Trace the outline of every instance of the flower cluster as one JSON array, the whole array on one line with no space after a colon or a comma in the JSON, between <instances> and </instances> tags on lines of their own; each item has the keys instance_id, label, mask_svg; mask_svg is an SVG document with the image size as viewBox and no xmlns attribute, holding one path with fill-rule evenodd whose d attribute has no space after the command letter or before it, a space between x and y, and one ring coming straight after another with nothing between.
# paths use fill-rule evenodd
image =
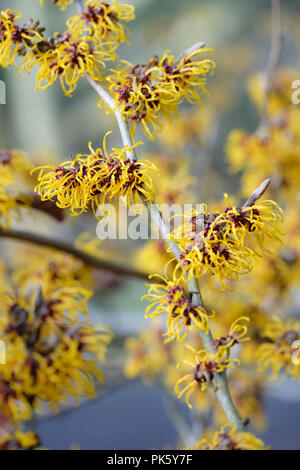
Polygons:
<instances>
[{"instance_id":1,"label":"flower cluster","mask_svg":"<svg viewBox=\"0 0 300 470\"><path fill-rule=\"evenodd\" d=\"M123 197L124 202L130 207L134 204L152 201L154 192L151 178L147 172L156 168L151 162L140 160L131 160L126 154L131 148L114 149L109 153L106 147L105 137L102 149L94 149L89 143L90 154L77 155L75 159L62 163L59 167L52 166L40 167L35 170L39 170L37 190L42 200L54 200L60 208L70 208L73 215L78 215L92 207L97 218L97 208L107 200L111 201L118 197Z\"/></svg>"},{"instance_id":2,"label":"flower cluster","mask_svg":"<svg viewBox=\"0 0 300 470\"><path fill-rule=\"evenodd\" d=\"M70 18L67 24L70 30L77 29L79 24L83 24L88 28L89 36L93 38L93 41L101 44L105 41L108 46L117 44L128 40L126 35L127 29L123 22L128 22L134 19L135 14L133 5L119 4L117 0L104 1L98 0L87 0L85 4L85 8L83 12Z\"/></svg>"},{"instance_id":3,"label":"flower cluster","mask_svg":"<svg viewBox=\"0 0 300 470\"><path fill-rule=\"evenodd\" d=\"M207 93L206 86L206 77L213 72L215 65L210 59L199 60L195 58L198 54L207 52L209 50L200 48L177 60L167 52L162 57L154 56L145 64L136 65L126 62L123 68L114 71L106 78L110 84L110 91L122 115L129 120L132 134L134 135L137 123L141 124L146 136L151 139L162 127L163 118L171 119L176 114L178 106L183 100L200 103L201 94Z\"/></svg>"},{"instance_id":4,"label":"flower cluster","mask_svg":"<svg viewBox=\"0 0 300 470\"><path fill-rule=\"evenodd\" d=\"M267 99L267 112L270 117L275 116L281 113L283 109L289 108L291 104L291 83L299 77L299 73L297 70L290 68L283 68L278 70L273 80L272 89L269 91ZM252 76L249 81L249 94L252 100L259 110L261 110L265 104L266 97L265 96L265 78L264 74L260 73Z\"/></svg>"},{"instance_id":5,"label":"flower cluster","mask_svg":"<svg viewBox=\"0 0 300 470\"><path fill-rule=\"evenodd\" d=\"M177 367L184 365L189 369L189 372L178 380L175 386L175 392L180 399L185 393L185 401L189 408L193 408L190 402L190 396L196 389L200 389L202 391L206 390L211 385L215 386L216 385L214 381L216 374L223 372L225 370L234 368L234 363L240 364L237 359L230 359L226 347L218 347L215 353L208 353L207 351L203 350L196 351L191 345L184 345L193 353L193 359L189 361L184 360L178 363ZM184 384L182 388L180 387Z\"/></svg>"},{"instance_id":6,"label":"flower cluster","mask_svg":"<svg viewBox=\"0 0 300 470\"><path fill-rule=\"evenodd\" d=\"M33 409L40 410L40 402L46 402L56 410L58 404L72 397L94 396L93 378L103 381L103 376L98 367L98 362L103 360L107 345L111 339L111 331L102 326L92 327L86 323L78 321L78 315L87 312L87 300L91 293L83 288L62 286L44 294L41 289L36 290L30 295L25 296L19 295L10 288L3 289L1 295L1 319L0 323L1 337L5 341L7 363L0 366L0 394L1 410L14 422L30 419Z\"/></svg>"},{"instance_id":7,"label":"flower cluster","mask_svg":"<svg viewBox=\"0 0 300 470\"><path fill-rule=\"evenodd\" d=\"M149 327L137 337L128 338L125 344L128 354L124 369L125 376L131 379L139 376L148 382L161 384L170 395L174 395L174 385L181 379L183 374L189 374L191 368L190 363L194 363L194 350L198 350L203 347L197 330L191 331L188 337L188 344L193 346L193 350L182 346L182 342L164 342L164 329L153 320ZM262 429L264 424L264 415L262 407L262 394L264 383L263 377L251 374L245 369L232 369L228 378L230 391L234 401L243 416L251 416L251 422L257 429ZM196 387L189 398L193 408L198 412L210 410L215 424L218 426L224 424L224 413L216 401L213 390L208 388L204 394L200 387ZM218 346L227 345L227 354L236 343L245 345L250 343L243 343L249 338L245 338L246 332L242 323L246 319L240 318L231 324L229 330L225 327L223 336L219 337L215 342ZM213 326L217 326L218 322L222 327L227 318L216 316L212 319ZM181 368L175 368L178 362L182 363ZM223 314L227 315L225 308ZM231 341L228 340L231 335Z\"/></svg>"},{"instance_id":8,"label":"flower cluster","mask_svg":"<svg viewBox=\"0 0 300 470\"><path fill-rule=\"evenodd\" d=\"M5 435L0 437L0 450L31 450L37 447L39 443L38 437L35 433L31 431L27 432L23 432L17 429L16 431Z\"/></svg>"},{"instance_id":9,"label":"flower cluster","mask_svg":"<svg viewBox=\"0 0 300 470\"><path fill-rule=\"evenodd\" d=\"M243 192L246 193L246 188L251 187L267 177L272 176L272 184L273 190L280 191L280 195L285 199L293 198L297 195L299 187L300 165L300 139L299 110L294 108L282 110L279 115L273 116L267 133L265 132L258 132L251 134L239 129L234 129L229 135L226 146L226 152L228 156L230 167L233 172L244 170L242 177Z\"/></svg>"},{"instance_id":10,"label":"flower cluster","mask_svg":"<svg viewBox=\"0 0 300 470\"><path fill-rule=\"evenodd\" d=\"M282 372L297 378L300 378L300 323L291 319L287 319L283 320L278 317L275 317L269 321L262 333L263 342L260 346L257 352L257 357L259 361L259 369L262 371L271 371L273 379L276 377Z\"/></svg>"},{"instance_id":11,"label":"flower cluster","mask_svg":"<svg viewBox=\"0 0 300 470\"><path fill-rule=\"evenodd\" d=\"M267 450L262 440L256 437L252 434L248 432L236 432L235 426L229 425L224 425L220 431L215 432L211 439L207 440L206 438L202 439L195 445L194 450L261 450Z\"/></svg>"},{"instance_id":12,"label":"flower cluster","mask_svg":"<svg viewBox=\"0 0 300 470\"><path fill-rule=\"evenodd\" d=\"M227 206L221 213L208 213L205 205L199 212L193 211L171 234L171 240L176 241L182 250L182 255L175 271L175 276L182 275L190 279L194 277L198 278L208 271L211 288L218 284L222 290L227 288L226 280L235 281L239 275L251 272L253 265L253 261L257 251L268 251L267 245L271 239L279 240L278 233L279 224L282 220L281 210L275 202L266 200L246 207L237 207L229 205L228 197L225 195Z\"/></svg>"},{"instance_id":13,"label":"flower cluster","mask_svg":"<svg viewBox=\"0 0 300 470\"><path fill-rule=\"evenodd\" d=\"M42 51L32 52L30 57L31 61L25 66L28 72L34 65L38 65L37 82L37 90L45 90L55 83L58 78L62 88L66 96L71 97L76 88L79 78L88 74L94 81L102 81L102 74L100 67L105 69L105 62L114 58L111 51L103 49L97 49L92 46L89 36L81 32L68 31L63 35L57 34L45 44L43 44Z\"/></svg>"},{"instance_id":14,"label":"flower cluster","mask_svg":"<svg viewBox=\"0 0 300 470\"><path fill-rule=\"evenodd\" d=\"M74 2L74 0L51 0L53 4L55 4L61 8L61 10L65 10L68 6ZM46 0L40 0L41 5L44 5L45 1Z\"/></svg>"},{"instance_id":15,"label":"flower cluster","mask_svg":"<svg viewBox=\"0 0 300 470\"><path fill-rule=\"evenodd\" d=\"M0 12L0 65L6 68L12 65L16 65L16 57L25 57L28 52L35 49L38 43L44 40L43 37L44 28L40 26L38 21L34 22L32 19L22 26L18 26L16 22L21 16L19 13L10 9L7 9Z\"/></svg>"},{"instance_id":16,"label":"flower cluster","mask_svg":"<svg viewBox=\"0 0 300 470\"><path fill-rule=\"evenodd\" d=\"M76 88L79 78L88 74L90 78L96 81L103 81L103 71L107 61L116 60L115 50L122 41L126 40L125 31L122 22L131 20L134 16L134 8L126 5L120 5L115 1L111 2L102 2L94 0L87 0L86 9L82 14L74 16L67 21L67 30L62 34L56 32L49 38L44 37L45 28L41 27L38 21L31 20L23 26L17 26L16 21L22 15L9 9L1 12L0 21L0 65L6 67L13 65L17 67L19 71L24 70L29 73L34 66L38 66L37 79L37 89L45 90L59 80L65 95L71 97ZM24 59L18 66L15 60L18 56ZM64 9L67 5L66 1L58 4Z\"/></svg>"},{"instance_id":17,"label":"flower cluster","mask_svg":"<svg viewBox=\"0 0 300 470\"><path fill-rule=\"evenodd\" d=\"M23 190L24 184L27 174L32 167L24 153L18 150L12 150L4 149L0 151L0 227L9 228L13 219L18 217L23 209L30 207L31 203L31 198L25 195Z\"/></svg>"},{"instance_id":18,"label":"flower cluster","mask_svg":"<svg viewBox=\"0 0 300 470\"><path fill-rule=\"evenodd\" d=\"M167 341L171 341L175 339L182 342L187 336L190 329L200 329L208 333L208 319L213 316L213 313L209 313L200 305L196 306L192 304L185 291L184 287L168 279L162 278L163 283L159 284L148 284L148 293L143 297L151 302L146 311L146 318L152 318L166 313L168 315L167 322ZM157 275L158 279L161 277Z\"/></svg>"}]
</instances>

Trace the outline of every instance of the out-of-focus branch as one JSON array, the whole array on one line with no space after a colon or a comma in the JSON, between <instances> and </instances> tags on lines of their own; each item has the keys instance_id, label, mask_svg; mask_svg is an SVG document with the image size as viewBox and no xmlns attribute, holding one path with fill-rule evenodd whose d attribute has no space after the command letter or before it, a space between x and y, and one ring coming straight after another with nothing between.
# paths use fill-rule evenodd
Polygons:
<instances>
[{"instance_id":1,"label":"out-of-focus branch","mask_svg":"<svg viewBox=\"0 0 300 470\"><path fill-rule=\"evenodd\" d=\"M264 81L264 85L265 97L262 112L261 128L266 128L268 125L268 102L270 94L273 90L276 73L280 60L282 50L283 42L283 37L281 11L281 0L272 0L272 22L271 43L271 47L267 64L265 74Z\"/></svg>"},{"instance_id":2,"label":"out-of-focus branch","mask_svg":"<svg viewBox=\"0 0 300 470\"><path fill-rule=\"evenodd\" d=\"M29 207L42 212L43 212L59 221L63 221L65 218L65 211L57 206L55 202L50 200L42 201L39 195L35 193L29 193L21 196L19 203L20 204L28 203Z\"/></svg>"},{"instance_id":3,"label":"out-of-focus branch","mask_svg":"<svg viewBox=\"0 0 300 470\"><path fill-rule=\"evenodd\" d=\"M24 242L28 242L33 244L50 248L67 253L83 261L87 265L99 270L111 272L123 276L127 276L149 281L149 275L134 269L107 261L91 255L65 242L57 240L53 240L41 235L36 234L24 231L14 230L10 229L8 230L0 229L0 237L18 240Z\"/></svg>"},{"instance_id":4,"label":"out-of-focus branch","mask_svg":"<svg viewBox=\"0 0 300 470\"><path fill-rule=\"evenodd\" d=\"M182 413L178 409L174 397L168 394L164 394L164 405L166 412L168 416L172 422L182 442L186 447L190 447L194 446L197 441L198 436L194 435L193 431L188 424Z\"/></svg>"},{"instance_id":5,"label":"out-of-focus branch","mask_svg":"<svg viewBox=\"0 0 300 470\"><path fill-rule=\"evenodd\" d=\"M83 2L82 0L76 0L77 9L79 13L82 13L84 11L84 7Z\"/></svg>"},{"instance_id":6,"label":"out-of-focus branch","mask_svg":"<svg viewBox=\"0 0 300 470\"><path fill-rule=\"evenodd\" d=\"M272 25L271 48L265 74L265 89L267 96L272 91L277 67L278 67L282 50L283 42L282 20L281 17L281 0L272 0Z\"/></svg>"}]
</instances>

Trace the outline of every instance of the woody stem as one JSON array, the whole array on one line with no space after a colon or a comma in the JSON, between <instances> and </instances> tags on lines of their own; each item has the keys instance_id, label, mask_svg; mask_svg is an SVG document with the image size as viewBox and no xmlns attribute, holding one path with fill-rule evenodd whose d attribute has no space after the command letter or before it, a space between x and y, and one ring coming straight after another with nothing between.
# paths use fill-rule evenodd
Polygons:
<instances>
[{"instance_id":1,"label":"woody stem","mask_svg":"<svg viewBox=\"0 0 300 470\"><path fill-rule=\"evenodd\" d=\"M228 387L227 377L225 372L217 374L216 381L217 386L216 393L217 397L229 421L236 427L237 431L245 431L246 427L244 422L240 416L232 400ZM128 129L128 125L125 119L123 119L109 93L104 89L100 83L96 82L87 76L89 82L98 94L106 103L114 113L117 119L123 143L128 147L132 147L133 143ZM182 253L177 244L170 241L170 232L159 211L155 203L151 206L146 203L148 210L150 211L151 217L157 226L163 238L171 250L178 261L180 261L180 256ZM203 305L203 301L197 280L194 279L189 282L188 288L194 305ZM206 333L200 330L200 335L203 345L207 352L214 353L215 351L214 341L211 332ZM131 151L131 159L137 160L135 149Z\"/></svg>"}]
</instances>

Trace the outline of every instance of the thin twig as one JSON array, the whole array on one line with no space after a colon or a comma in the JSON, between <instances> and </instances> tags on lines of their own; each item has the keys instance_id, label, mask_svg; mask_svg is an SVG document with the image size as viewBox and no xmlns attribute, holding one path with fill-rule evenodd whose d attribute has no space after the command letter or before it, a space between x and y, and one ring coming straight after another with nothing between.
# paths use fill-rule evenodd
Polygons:
<instances>
[{"instance_id":1,"label":"thin twig","mask_svg":"<svg viewBox=\"0 0 300 470\"><path fill-rule=\"evenodd\" d=\"M217 374L216 381L216 395L225 412L228 419L235 426L238 431L244 431L246 427L245 423L240 416L232 400L228 387L227 377L225 372ZM101 84L95 82L89 77L87 77L89 82L97 92L101 98L103 98L115 114L120 128L121 136L125 145L128 145L128 139L130 139L130 146L132 146L132 141L126 121L122 118L118 119L119 114L111 97ZM146 206L150 209L151 216L158 227L161 234L178 260L182 253L178 246L169 240L169 230L162 217L155 203L151 208L151 210L149 205ZM198 283L196 279L190 281L188 286L192 300L195 305L203 305L202 299ZM209 352L214 353L215 351L214 341L210 331L206 334L204 331L200 330L200 335L204 348ZM136 155L134 151L134 159L136 159Z\"/></svg>"},{"instance_id":2,"label":"thin twig","mask_svg":"<svg viewBox=\"0 0 300 470\"><path fill-rule=\"evenodd\" d=\"M79 13L82 13L84 11L84 7L83 2L82 0L76 0L76 5Z\"/></svg>"},{"instance_id":3,"label":"thin twig","mask_svg":"<svg viewBox=\"0 0 300 470\"><path fill-rule=\"evenodd\" d=\"M260 129L267 130L269 121L268 110L268 103L270 94L273 90L276 73L280 60L282 50L283 42L282 22L281 17L281 0L272 0L272 21L271 46L270 51L265 73L264 82L264 89L265 93L264 102L262 110L262 116L261 120Z\"/></svg>"},{"instance_id":4,"label":"thin twig","mask_svg":"<svg viewBox=\"0 0 300 470\"><path fill-rule=\"evenodd\" d=\"M97 93L106 103L109 107L113 111L117 121L120 131L122 140L124 145L128 147L132 147L132 142L126 120L123 118L115 104L114 100L112 98L105 88L100 85L99 83L92 80L90 76L86 73L86 77L91 86L94 88ZM127 156L131 161L136 160L136 154L134 149L125 151Z\"/></svg>"},{"instance_id":5,"label":"thin twig","mask_svg":"<svg viewBox=\"0 0 300 470\"><path fill-rule=\"evenodd\" d=\"M186 447L190 447L194 446L197 441L198 435L196 436L191 429L183 415L179 410L176 405L176 403L173 396L164 394L164 399L163 401L166 413L172 422L182 442Z\"/></svg>"},{"instance_id":6,"label":"thin twig","mask_svg":"<svg viewBox=\"0 0 300 470\"><path fill-rule=\"evenodd\" d=\"M53 240L41 235L39 235L25 231L14 230L10 229L8 230L0 229L0 237L13 239L31 243L37 245L50 248L67 253L83 261L87 265L99 270L111 272L123 276L127 276L149 281L149 274L117 264L112 263L91 255L65 242L57 240Z\"/></svg>"}]
</instances>

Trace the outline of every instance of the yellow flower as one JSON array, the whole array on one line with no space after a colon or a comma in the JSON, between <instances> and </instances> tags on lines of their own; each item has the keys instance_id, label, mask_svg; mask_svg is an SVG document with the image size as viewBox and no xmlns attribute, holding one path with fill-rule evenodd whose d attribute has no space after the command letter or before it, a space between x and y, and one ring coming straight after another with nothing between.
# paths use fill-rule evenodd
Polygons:
<instances>
[{"instance_id":1,"label":"yellow flower","mask_svg":"<svg viewBox=\"0 0 300 470\"><path fill-rule=\"evenodd\" d=\"M117 0L106 1L94 0L87 0L85 4L85 8L83 12L70 18L67 23L68 28L71 30L81 23L82 23L88 26L90 36L92 37L93 41L102 45L104 41L108 47L116 43L120 43L128 40L126 35L127 29L122 23L130 21L134 19L134 6L125 4L119 4Z\"/></svg>"},{"instance_id":2,"label":"yellow flower","mask_svg":"<svg viewBox=\"0 0 300 470\"><path fill-rule=\"evenodd\" d=\"M35 189L40 195L42 200L55 200L59 207L64 208L69 207L73 215L78 215L92 207L97 218L97 210L106 200L110 201L123 196L123 201L129 208L134 204L143 203L143 201L152 202L154 191L149 171L156 168L151 162L140 160L130 161L125 152L130 150L127 146L121 149L113 149L109 154L106 147L106 140L107 132L103 144L103 149L94 149L89 143L90 155L79 155L72 161L65 162L58 167L50 166L36 168L39 172L38 179L39 183Z\"/></svg>"},{"instance_id":3,"label":"yellow flower","mask_svg":"<svg viewBox=\"0 0 300 470\"><path fill-rule=\"evenodd\" d=\"M73 0L51 0L53 4L55 4L60 7L63 11L70 5L75 1ZM41 5L44 5L45 0L40 0Z\"/></svg>"},{"instance_id":4,"label":"yellow flower","mask_svg":"<svg viewBox=\"0 0 300 470\"><path fill-rule=\"evenodd\" d=\"M177 364L177 368L183 365L187 365L191 372L185 375L177 381L175 388L175 392L178 398L181 398L186 393L185 401L189 408L193 408L190 402L190 395L197 389L206 390L211 385L215 386L214 377L215 379L215 374L220 373L226 369L234 368L233 362L238 363L240 362L236 359L229 359L227 352L224 348L218 348L215 353L209 353L204 350L196 351L191 345L183 345L187 348L192 351L194 357L193 362L184 360ZM180 388L183 383L183 388Z\"/></svg>"},{"instance_id":5,"label":"yellow flower","mask_svg":"<svg viewBox=\"0 0 300 470\"><path fill-rule=\"evenodd\" d=\"M32 166L24 152L16 149L2 149L0 152L0 184L7 186L11 186L16 184L17 177L20 175L25 174L31 170Z\"/></svg>"},{"instance_id":6,"label":"yellow flower","mask_svg":"<svg viewBox=\"0 0 300 470\"><path fill-rule=\"evenodd\" d=\"M42 200L54 200L59 208L70 208L73 215L78 215L87 210L89 201L90 194L88 180L86 177L87 173L87 168L84 160L81 155L78 155L74 160L63 162L60 166L56 167L52 165L37 168L33 171L39 170L38 179L38 184L35 189L41 197Z\"/></svg>"},{"instance_id":7,"label":"yellow flower","mask_svg":"<svg viewBox=\"0 0 300 470\"><path fill-rule=\"evenodd\" d=\"M19 26L14 22L21 17L21 14L10 9L7 9L0 12L0 65L6 68L12 65L17 66L15 61L16 57L24 57L27 53L27 49L31 50L36 47L36 43L43 40L43 36L44 28L40 27L38 21L34 23L32 19L22 27ZM18 67L20 69L22 65Z\"/></svg>"},{"instance_id":8,"label":"yellow flower","mask_svg":"<svg viewBox=\"0 0 300 470\"><path fill-rule=\"evenodd\" d=\"M110 85L110 91L122 115L129 120L132 135L134 135L137 123L141 123L146 136L152 140L157 131L161 130L164 119L170 120L177 112L178 105L185 98L191 102L200 102L200 95L206 92L206 77L214 68L214 63L209 60L193 61L194 55L209 51L205 49L200 49L176 62L174 57L165 53L161 59L154 55L146 64L135 66L128 62L123 61L124 67L118 70L114 70L112 75L106 77Z\"/></svg>"},{"instance_id":9,"label":"yellow flower","mask_svg":"<svg viewBox=\"0 0 300 470\"><path fill-rule=\"evenodd\" d=\"M83 291L78 286L69 288L58 288L43 297L43 292L33 296L33 302L26 297L15 296L11 290L7 289L1 295L0 309L1 313L0 322L0 333L6 345L6 353L7 363L0 366L0 402L2 411L14 421L30 419L32 408L40 409L40 400L45 401L56 410L58 403L68 400L71 396L75 397L84 396L95 396L93 381L94 379L103 380L103 375L99 368L98 363L104 359L107 344L112 340L112 332L104 326L90 326L85 323L74 321L77 313L84 313L86 299L82 298Z\"/></svg>"},{"instance_id":10,"label":"yellow flower","mask_svg":"<svg viewBox=\"0 0 300 470\"><path fill-rule=\"evenodd\" d=\"M278 317L273 317L267 325L261 335L264 340L263 344L260 345L257 352L257 356L259 363L259 371L265 371L270 370L272 374L271 378L275 378L282 372L290 375L296 378L300 378L300 362L299 358L300 342L300 323L292 319L281 319ZM298 348L295 343L299 342Z\"/></svg>"},{"instance_id":11,"label":"yellow flower","mask_svg":"<svg viewBox=\"0 0 300 470\"><path fill-rule=\"evenodd\" d=\"M159 136L159 138L163 145L177 151L191 145L205 145L207 135L209 135L210 130L213 126L215 114L214 110L206 104L205 108L192 107L191 109L183 110L175 121L166 124Z\"/></svg>"},{"instance_id":12,"label":"yellow flower","mask_svg":"<svg viewBox=\"0 0 300 470\"><path fill-rule=\"evenodd\" d=\"M35 448L39 443L38 437L35 432L30 431L25 433L17 429L14 434L8 434L0 437L0 450L31 450Z\"/></svg>"},{"instance_id":13,"label":"yellow flower","mask_svg":"<svg viewBox=\"0 0 300 470\"><path fill-rule=\"evenodd\" d=\"M4 189L1 185L0 188L0 226L6 228L10 227L14 211L17 207L17 204L15 198L10 196Z\"/></svg>"},{"instance_id":14,"label":"yellow flower","mask_svg":"<svg viewBox=\"0 0 300 470\"><path fill-rule=\"evenodd\" d=\"M247 333L247 326L239 322L245 321L247 322L251 320L246 316L240 317L235 320L230 327L228 334L219 338L215 339L215 347L223 349L221 348L227 349L230 353L230 348L237 344L240 344L250 340L248 337L245 337Z\"/></svg>"},{"instance_id":15,"label":"yellow flower","mask_svg":"<svg viewBox=\"0 0 300 470\"><path fill-rule=\"evenodd\" d=\"M162 82L167 83L171 87L172 93L177 96L178 102L182 102L184 98L191 103L201 103L201 95L208 93L206 89L206 76L213 73L216 64L211 59L195 60L195 56L204 53L211 52L211 49L200 48L177 60L167 50L157 64L153 66L151 72L158 75L162 74Z\"/></svg>"},{"instance_id":16,"label":"yellow flower","mask_svg":"<svg viewBox=\"0 0 300 470\"><path fill-rule=\"evenodd\" d=\"M32 167L29 161L23 152L15 149L12 150L4 149L0 151L0 227L9 228L13 219L18 219L22 213L22 209L29 209L33 199L30 195L25 194L24 185L28 173Z\"/></svg>"},{"instance_id":17,"label":"yellow flower","mask_svg":"<svg viewBox=\"0 0 300 470\"><path fill-rule=\"evenodd\" d=\"M105 61L115 59L113 49L107 50L103 48L94 48L90 41L90 37L86 35L84 30L78 32L69 30L63 35L55 34L53 42L46 47L46 52L38 53L32 52L27 71L36 64L38 65L37 82L37 90L44 90L51 86L59 78L63 90L66 96L71 97L76 88L79 78L84 77L87 73L93 80L102 81L102 73L99 67L105 68Z\"/></svg>"},{"instance_id":18,"label":"yellow flower","mask_svg":"<svg viewBox=\"0 0 300 470\"><path fill-rule=\"evenodd\" d=\"M252 434L248 432L237 432L234 426L229 424L222 427L221 430L216 432L213 436L210 442L206 439L202 439L195 445L194 450L267 450L263 442Z\"/></svg>"},{"instance_id":19,"label":"yellow flower","mask_svg":"<svg viewBox=\"0 0 300 470\"><path fill-rule=\"evenodd\" d=\"M244 195L248 194L249 187L257 187L261 181L268 177L272 176L272 189L278 191L281 197L287 198L288 204L299 193L300 161L300 138L299 111L296 106L293 106L271 120L267 133L258 132L251 134L239 129L235 129L229 134L225 149L232 172L243 170L242 181L242 190Z\"/></svg>"},{"instance_id":20,"label":"yellow flower","mask_svg":"<svg viewBox=\"0 0 300 470\"><path fill-rule=\"evenodd\" d=\"M267 111L270 116L274 116L283 111L291 105L291 83L299 77L299 73L297 70L288 68L282 68L277 71L273 81L272 90L270 90L267 102ZM256 74L251 77L248 84L248 90L251 98L257 107L260 109L264 106L265 98L265 78L264 74Z\"/></svg>"},{"instance_id":21,"label":"yellow flower","mask_svg":"<svg viewBox=\"0 0 300 470\"><path fill-rule=\"evenodd\" d=\"M147 299L151 303L146 309L146 318L152 318L166 313L168 315L167 322L167 326L168 330L166 334L167 338L167 342L172 340L183 341L187 336L190 329L200 329L208 333L208 319L212 317L213 313L208 313L201 305L194 306L189 299L187 294L182 286L174 282L157 275L163 282L163 284L148 284L148 292L143 298Z\"/></svg>"},{"instance_id":22,"label":"yellow flower","mask_svg":"<svg viewBox=\"0 0 300 470\"><path fill-rule=\"evenodd\" d=\"M256 251L268 251L267 244L270 239L280 240L279 224L282 220L282 211L274 201L265 201L242 208L229 205L228 196L224 195L227 206L222 212L214 213L208 213L205 204L198 212L193 209L190 213L184 216L183 224L179 225L171 234L171 240L176 242L183 252L175 270L175 277L182 275L188 278L198 278L208 271L211 288L217 287L223 290L227 288L226 280L233 281L237 280L239 275L251 272L253 265L253 260L256 255ZM177 274L182 271L182 274Z\"/></svg>"}]
</instances>

